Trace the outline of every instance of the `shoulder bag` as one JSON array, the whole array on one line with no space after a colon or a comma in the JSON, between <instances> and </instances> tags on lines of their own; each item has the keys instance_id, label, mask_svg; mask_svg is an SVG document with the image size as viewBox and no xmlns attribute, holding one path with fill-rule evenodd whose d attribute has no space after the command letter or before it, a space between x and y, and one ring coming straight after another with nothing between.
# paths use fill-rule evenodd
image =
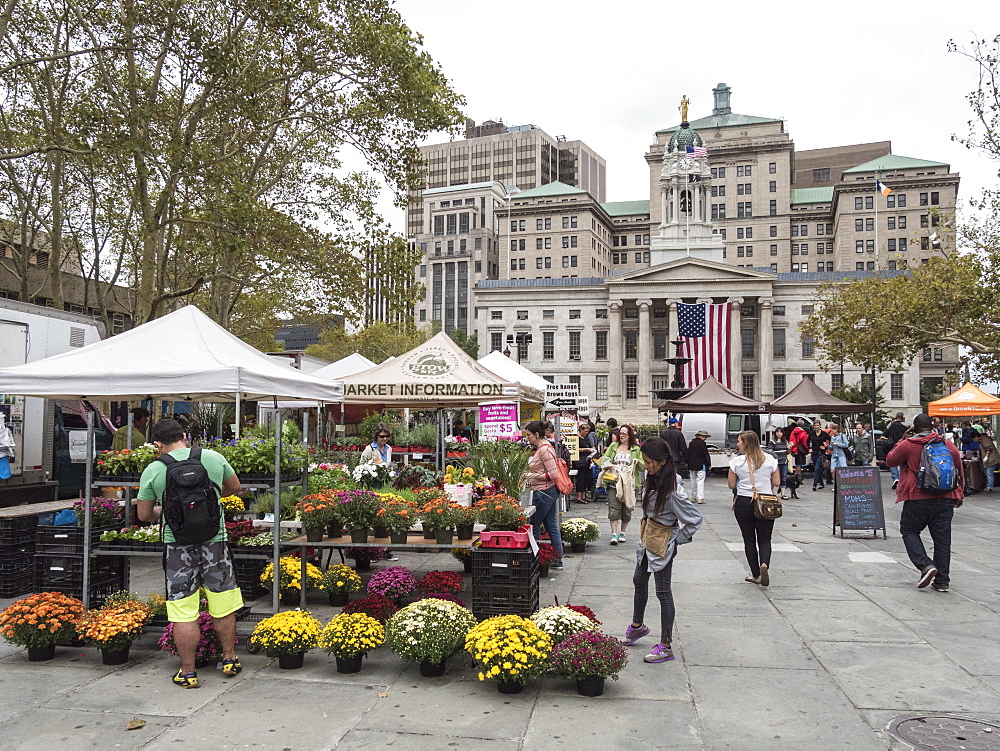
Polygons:
<instances>
[{"instance_id":1,"label":"shoulder bag","mask_svg":"<svg viewBox=\"0 0 1000 751\"><path fill-rule=\"evenodd\" d=\"M774 520L780 518L783 510L781 500L775 495L771 493L760 493L756 488L753 468L748 459L746 459L746 466L749 472L751 485L753 490L752 501L752 505L754 514L757 518Z\"/></svg>"}]
</instances>

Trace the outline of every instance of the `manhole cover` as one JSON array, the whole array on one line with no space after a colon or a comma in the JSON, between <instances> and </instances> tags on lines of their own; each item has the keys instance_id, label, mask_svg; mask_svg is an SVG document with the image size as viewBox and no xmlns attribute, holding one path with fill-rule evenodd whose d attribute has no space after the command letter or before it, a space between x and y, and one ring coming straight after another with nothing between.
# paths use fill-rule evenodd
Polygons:
<instances>
[{"instance_id":1,"label":"manhole cover","mask_svg":"<svg viewBox=\"0 0 1000 751\"><path fill-rule=\"evenodd\" d=\"M941 751L1000 751L1000 725L974 719L949 715L930 715L903 718L892 722L887 730L902 740L920 749L933 749Z\"/></svg>"}]
</instances>

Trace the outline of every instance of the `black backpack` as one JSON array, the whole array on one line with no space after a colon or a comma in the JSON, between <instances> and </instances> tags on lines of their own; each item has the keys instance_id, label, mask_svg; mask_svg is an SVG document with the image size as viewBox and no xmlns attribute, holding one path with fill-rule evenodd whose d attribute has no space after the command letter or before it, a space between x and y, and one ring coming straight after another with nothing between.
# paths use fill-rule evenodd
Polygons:
<instances>
[{"instance_id":1,"label":"black backpack","mask_svg":"<svg viewBox=\"0 0 1000 751\"><path fill-rule=\"evenodd\" d=\"M177 543L189 545L205 543L219 533L221 515L220 490L211 480L207 470L200 460L202 449L197 447L191 449L188 459L178 460L166 453L157 458L166 465L166 486L162 504L164 521L171 531Z\"/></svg>"}]
</instances>

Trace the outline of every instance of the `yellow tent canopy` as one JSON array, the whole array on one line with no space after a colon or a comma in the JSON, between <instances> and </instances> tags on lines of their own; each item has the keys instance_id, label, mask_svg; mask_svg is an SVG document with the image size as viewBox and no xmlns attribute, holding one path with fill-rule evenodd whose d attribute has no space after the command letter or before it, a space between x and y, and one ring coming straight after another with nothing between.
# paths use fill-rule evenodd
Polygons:
<instances>
[{"instance_id":1,"label":"yellow tent canopy","mask_svg":"<svg viewBox=\"0 0 1000 751\"><path fill-rule=\"evenodd\" d=\"M980 416L1000 414L1000 399L990 395L970 383L966 384L951 394L938 400L929 403L929 416L944 416L965 417Z\"/></svg>"}]
</instances>

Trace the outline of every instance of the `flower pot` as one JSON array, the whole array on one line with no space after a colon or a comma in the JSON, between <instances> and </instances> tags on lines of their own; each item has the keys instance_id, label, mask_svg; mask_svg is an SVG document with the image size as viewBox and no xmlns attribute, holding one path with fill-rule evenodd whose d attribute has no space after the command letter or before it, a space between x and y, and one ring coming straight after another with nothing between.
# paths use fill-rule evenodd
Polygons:
<instances>
[{"instance_id":1,"label":"flower pot","mask_svg":"<svg viewBox=\"0 0 1000 751\"><path fill-rule=\"evenodd\" d=\"M428 540L435 540L435 529L430 529L425 526L423 529L423 539Z\"/></svg>"},{"instance_id":2,"label":"flower pot","mask_svg":"<svg viewBox=\"0 0 1000 751\"><path fill-rule=\"evenodd\" d=\"M586 542L570 542L572 553L585 553L587 544Z\"/></svg>"},{"instance_id":3,"label":"flower pot","mask_svg":"<svg viewBox=\"0 0 1000 751\"><path fill-rule=\"evenodd\" d=\"M367 543L368 539L369 531L367 528L361 529L352 529L349 530L352 543Z\"/></svg>"},{"instance_id":4,"label":"flower pot","mask_svg":"<svg viewBox=\"0 0 1000 751\"><path fill-rule=\"evenodd\" d=\"M434 662L427 660L422 660L420 663L420 675L426 677L440 677L445 673L447 659L444 659L439 662Z\"/></svg>"},{"instance_id":5,"label":"flower pot","mask_svg":"<svg viewBox=\"0 0 1000 751\"><path fill-rule=\"evenodd\" d=\"M407 544L408 538L408 530L392 530L389 535L391 543L395 545Z\"/></svg>"},{"instance_id":6,"label":"flower pot","mask_svg":"<svg viewBox=\"0 0 1000 751\"><path fill-rule=\"evenodd\" d=\"M373 537L377 539L383 539L389 537L389 528L376 526L373 530Z\"/></svg>"},{"instance_id":7,"label":"flower pot","mask_svg":"<svg viewBox=\"0 0 1000 751\"><path fill-rule=\"evenodd\" d=\"M454 530L450 528L440 528L435 531L435 541L439 544L446 544L448 545L452 544L454 535Z\"/></svg>"},{"instance_id":8,"label":"flower pot","mask_svg":"<svg viewBox=\"0 0 1000 751\"><path fill-rule=\"evenodd\" d=\"M605 678L598 676L587 676L576 680L578 694L583 696L594 697L603 695L604 691Z\"/></svg>"},{"instance_id":9,"label":"flower pot","mask_svg":"<svg viewBox=\"0 0 1000 751\"><path fill-rule=\"evenodd\" d=\"M467 452L463 451L456 451L446 450L446 458L463 458L467 457Z\"/></svg>"},{"instance_id":10,"label":"flower pot","mask_svg":"<svg viewBox=\"0 0 1000 751\"><path fill-rule=\"evenodd\" d=\"M550 564L539 565L539 574L540 578L548 578L550 571Z\"/></svg>"},{"instance_id":11,"label":"flower pot","mask_svg":"<svg viewBox=\"0 0 1000 751\"><path fill-rule=\"evenodd\" d=\"M473 573L473 564L472 560L470 555L470 557L463 559L463 566L464 572L469 574Z\"/></svg>"},{"instance_id":12,"label":"flower pot","mask_svg":"<svg viewBox=\"0 0 1000 751\"><path fill-rule=\"evenodd\" d=\"M355 562L355 567L356 571L369 571L371 568L371 561L367 559L357 559Z\"/></svg>"},{"instance_id":13,"label":"flower pot","mask_svg":"<svg viewBox=\"0 0 1000 751\"><path fill-rule=\"evenodd\" d=\"M501 680L497 680L497 686L498 692L504 694L519 694L523 692L524 688L524 684L515 681Z\"/></svg>"},{"instance_id":14,"label":"flower pot","mask_svg":"<svg viewBox=\"0 0 1000 751\"><path fill-rule=\"evenodd\" d=\"M360 672L364 655L359 654L355 656L346 658L336 657L336 666L337 672L348 674Z\"/></svg>"},{"instance_id":15,"label":"flower pot","mask_svg":"<svg viewBox=\"0 0 1000 751\"><path fill-rule=\"evenodd\" d=\"M464 524L457 525L457 540L472 540L474 533L474 523Z\"/></svg>"},{"instance_id":16,"label":"flower pot","mask_svg":"<svg viewBox=\"0 0 1000 751\"><path fill-rule=\"evenodd\" d=\"M334 607L343 607L348 604L350 597L348 593L337 593L331 592L329 595L329 604Z\"/></svg>"},{"instance_id":17,"label":"flower pot","mask_svg":"<svg viewBox=\"0 0 1000 751\"><path fill-rule=\"evenodd\" d=\"M300 602L300 595L299 591L291 591L287 592L283 591L279 594L280 600L280 604L288 606L298 606Z\"/></svg>"},{"instance_id":18,"label":"flower pot","mask_svg":"<svg viewBox=\"0 0 1000 751\"><path fill-rule=\"evenodd\" d=\"M338 539L342 538L343 534L343 525L340 523L336 523L328 525L327 530L327 536L333 539Z\"/></svg>"},{"instance_id":19,"label":"flower pot","mask_svg":"<svg viewBox=\"0 0 1000 751\"><path fill-rule=\"evenodd\" d=\"M129 662L129 655L130 645L122 649L117 649L101 648L102 661L104 665L121 665Z\"/></svg>"},{"instance_id":20,"label":"flower pot","mask_svg":"<svg viewBox=\"0 0 1000 751\"><path fill-rule=\"evenodd\" d=\"M30 647L27 648L28 656L28 661L35 662L47 661L53 659L55 655L55 643L42 646Z\"/></svg>"},{"instance_id":21,"label":"flower pot","mask_svg":"<svg viewBox=\"0 0 1000 751\"><path fill-rule=\"evenodd\" d=\"M307 542L322 542L324 535L324 529L321 527L308 527L305 529L306 535Z\"/></svg>"},{"instance_id":22,"label":"flower pot","mask_svg":"<svg viewBox=\"0 0 1000 751\"><path fill-rule=\"evenodd\" d=\"M298 653L284 654L279 654L278 658L279 668L286 670L303 668L305 652L296 652Z\"/></svg>"}]
</instances>

